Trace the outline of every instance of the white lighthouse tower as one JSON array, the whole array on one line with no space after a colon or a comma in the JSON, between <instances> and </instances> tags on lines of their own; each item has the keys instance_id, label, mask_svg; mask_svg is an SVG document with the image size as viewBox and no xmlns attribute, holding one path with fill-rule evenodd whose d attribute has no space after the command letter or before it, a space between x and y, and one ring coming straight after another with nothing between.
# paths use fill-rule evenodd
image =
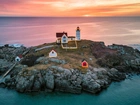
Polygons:
<instances>
[{"instance_id":1,"label":"white lighthouse tower","mask_svg":"<svg viewBox=\"0 0 140 105\"><path fill-rule=\"evenodd\" d=\"M77 27L76 32L76 40L79 41L80 41L81 37L80 39L80 29L81 28Z\"/></svg>"}]
</instances>

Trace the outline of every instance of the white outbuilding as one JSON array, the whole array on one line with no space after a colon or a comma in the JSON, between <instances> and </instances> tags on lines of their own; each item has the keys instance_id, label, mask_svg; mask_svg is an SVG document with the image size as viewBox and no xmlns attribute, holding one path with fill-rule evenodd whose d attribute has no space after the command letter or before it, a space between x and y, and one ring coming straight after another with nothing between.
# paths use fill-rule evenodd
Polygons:
<instances>
[{"instance_id":1,"label":"white outbuilding","mask_svg":"<svg viewBox=\"0 0 140 105\"><path fill-rule=\"evenodd\" d=\"M16 62L20 62L22 58L22 55L18 55L20 56L16 56L15 60Z\"/></svg>"},{"instance_id":2,"label":"white outbuilding","mask_svg":"<svg viewBox=\"0 0 140 105\"><path fill-rule=\"evenodd\" d=\"M57 57L57 55L56 51L52 50L51 50L49 54L49 57Z\"/></svg>"}]
</instances>

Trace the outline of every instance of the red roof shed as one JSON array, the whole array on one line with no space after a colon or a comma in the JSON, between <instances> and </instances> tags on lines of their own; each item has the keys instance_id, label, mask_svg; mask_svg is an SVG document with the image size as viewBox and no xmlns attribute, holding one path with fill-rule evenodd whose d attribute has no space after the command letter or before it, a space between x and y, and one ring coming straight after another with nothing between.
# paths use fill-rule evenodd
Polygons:
<instances>
[{"instance_id":1,"label":"red roof shed","mask_svg":"<svg viewBox=\"0 0 140 105\"><path fill-rule=\"evenodd\" d=\"M82 67L84 68L88 68L88 64L85 60L83 61L82 62Z\"/></svg>"}]
</instances>

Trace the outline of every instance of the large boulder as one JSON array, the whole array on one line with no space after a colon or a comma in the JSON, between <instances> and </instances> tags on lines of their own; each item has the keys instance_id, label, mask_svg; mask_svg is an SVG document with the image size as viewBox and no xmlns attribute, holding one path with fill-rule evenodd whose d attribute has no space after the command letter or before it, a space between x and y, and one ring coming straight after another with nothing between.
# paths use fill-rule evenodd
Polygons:
<instances>
[{"instance_id":1,"label":"large boulder","mask_svg":"<svg viewBox=\"0 0 140 105\"><path fill-rule=\"evenodd\" d=\"M101 88L100 84L95 81L92 79L90 80L84 79L82 85L83 90L91 93L96 93L100 91L101 89Z\"/></svg>"},{"instance_id":2,"label":"large boulder","mask_svg":"<svg viewBox=\"0 0 140 105\"><path fill-rule=\"evenodd\" d=\"M125 79L126 78L125 74L120 72L116 69L114 68L110 68L112 69L108 69L108 74L109 78L113 81L120 81Z\"/></svg>"},{"instance_id":3,"label":"large boulder","mask_svg":"<svg viewBox=\"0 0 140 105\"><path fill-rule=\"evenodd\" d=\"M82 87L81 88L82 79L81 74L80 76L79 71L78 73L76 69L74 73L74 70L72 73L71 70L65 69L64 68L64 72L59 75L61 76L57 76L56 74L55 79L55 90L65 92L74 93L78 93L76 94L81 93Z\"/></svg>"},{"instance_id":4,"label":"large boulder","mask_svg":"<svg viewBox=\"0 0 140 105\"><path fill-rule=\"evenodd\" d=\"M17 75L16 80L16 89L17 91L22 92L32 91L32 86L33 88L35 76L29 73L32 73L26 70L21 72Z\"/></svg>"},{"instance_id":5,"label":"large boulder","mask_svg":"<svg viewBox=\"0 0 140 105\"><path fill-rule=\"evenodd\" d=\"M50 90L53 90L54 88L54 76L52 71L47 71L45 77L44 75L45 84L46 88Z\"/></svg>"},{"instance_id":6,"label":"large boulder","mask_svg":"<svg viewBox=\"0 0 140 105\"><path fill-rule=\"evenodd\" d=\"M87 73L83 75L82 86L83 90L91 93L95 93L99 92L104 88L108 87L111 82L111 80L108 75L107 69L103 68L90 68Z\"/></svg>"}]
</instances>

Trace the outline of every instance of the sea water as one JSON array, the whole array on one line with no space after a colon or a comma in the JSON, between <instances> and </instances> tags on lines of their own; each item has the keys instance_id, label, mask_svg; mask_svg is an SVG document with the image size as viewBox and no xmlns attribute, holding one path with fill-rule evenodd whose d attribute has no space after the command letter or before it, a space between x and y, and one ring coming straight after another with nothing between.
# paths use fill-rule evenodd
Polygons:
<instances>
[{"instance_id":1,"label":"sea water","mask_svg":"<svg viewBox=\"0 0 140 105\"><path fill-rule=\"evenodd\" d=\"M132 77L121 82L113 82L108 88L104 90L100 93L95 95L87 93L83 93L79 95L75 94L61 93L56 92L52 93L33 93L31 94L19 93L13 90L4 89L0 88L0 105L140 105L140 76L135 75L135 76Z\"/></svg>"},{"instance_id":2,"label":"sea water","mask_svg":"<svg viewBox=\"0 0 140 105\"><path fill-rule=\"evenodd\" d=\"M34 46L39 44L48 43L56 41L56 32L61 32L65 31L71 36L75 36L76 31L76 27L79 26L81 30L81 39L87 39L95 41L104 41L106 45L114 43L119 44L131 45L136 48L140 48L139 46L140 42L140 29L139 31L140 23L140 17L110 17L102 18L104 17L88 18L51 18L52 17L43 18L27 17L29 18L13 17L0 17L0 45L7 44L14 44L16 43L23 44L28 47L30 46ZM104 90L100 93L96 95L85 93L80 94L80 95L64 93L59 93L55 92L53 93L47 93L41 92L43 93L22 94L12 90L0 88L0 105L87 105L140 105L140 76L135 75L131 78L125 80L121 82L113 82L108 88Z\"/></svg>"},{"instance_id":3,"label":"sea water","mask_svg":"<svg viewBox=\"0 0 140 105\"><path fill-rule=\"evenodd\" d=\"M34 46L40 44L54 42L56 41L56 32L67 32L69 36L75 36L76 34L76 30L77 26L79 26L81 31L80 31L82 40L83 39L87 39L95 41L104 41L106 45L115 43L116 44L126 44L124 45L133 44L140 44L140 17L101 17L91 18L93 17L87 18L71 18L65 17L60 18L54 17L44 17L40 18L34 17L0 17L0 44L11 44L18 43L23 44L26 46Z\"/></svg>"}]
</instances>

